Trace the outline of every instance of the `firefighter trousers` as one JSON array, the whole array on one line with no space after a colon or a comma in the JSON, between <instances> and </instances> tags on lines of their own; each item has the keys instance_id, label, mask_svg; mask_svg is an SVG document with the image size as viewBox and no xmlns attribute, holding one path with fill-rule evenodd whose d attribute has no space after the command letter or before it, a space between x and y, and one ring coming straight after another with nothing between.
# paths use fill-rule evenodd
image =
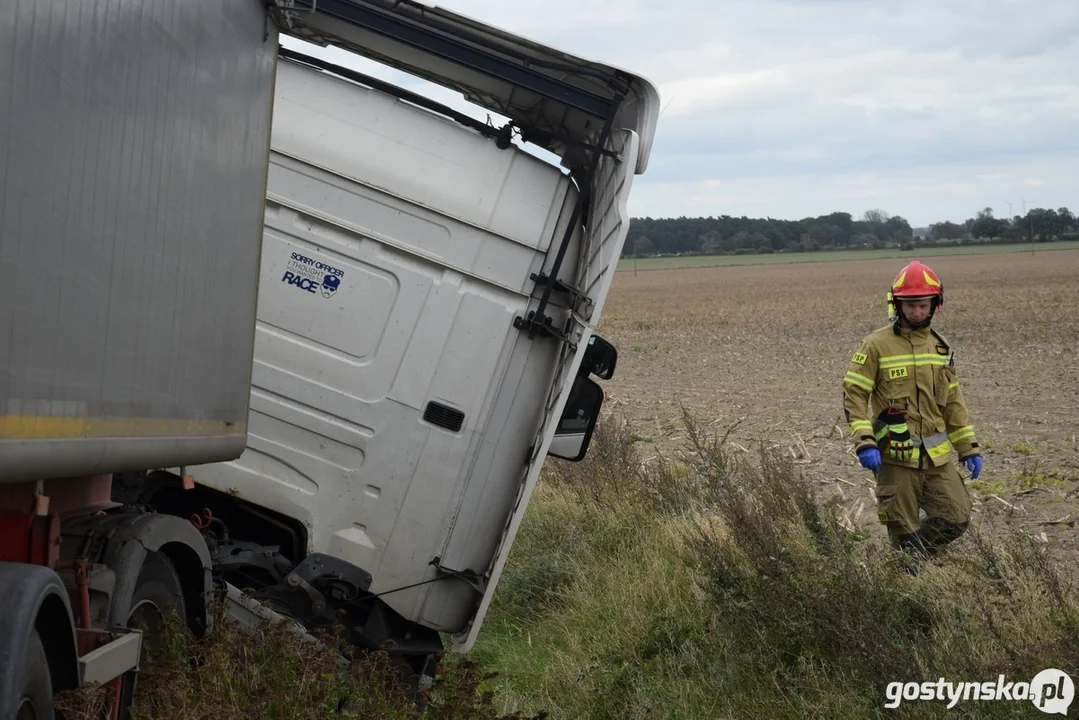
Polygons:
<instances>
[{"instance_id":1,"label":"firefighter trousers","mask_svg":"<svg viewBox=\"0 0 1079 720\"><path fill-rule=\"evenodd\" d=\"M901 536L919 533L925 545L931 548L945 546L964 532L971 518L971 499L967 488L954 464L950 462L938 467L911 468L884 462L877 476L876 494L878 518L886 526L893 545L898 547ZM924 510L927 516L924 522L920 520L920 510Z\"/></svg>"}]
</instances>

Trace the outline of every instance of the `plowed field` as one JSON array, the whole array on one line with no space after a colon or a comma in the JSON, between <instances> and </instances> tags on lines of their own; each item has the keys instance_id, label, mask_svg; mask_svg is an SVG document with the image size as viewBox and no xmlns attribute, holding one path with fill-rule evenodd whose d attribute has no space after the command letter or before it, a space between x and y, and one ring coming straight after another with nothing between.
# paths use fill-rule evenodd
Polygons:
<instances>
[{"instance_id":1,"label":"plowed field","mask_svg":"<svg viewBox=\"0 0 1079 720\"><path fill-rule=\"evenodd\" d=\"M888 323L883 299L891 280L906 259L667 270L621 271L615 279L599 332L616 343L620 352L615 378L605 384L609 406L630 418L646 458L678 445L681 405L721 432L732 426L730 446L752 452L759 440L783 448L822 492L839 494L853 524L876 525L871 474L861 469L851 451L841 404L841 381L851 355L864 335ZM1077 567L1079 498L1079 251L1054 251L932 258L926 261L943 278L946 302L933 324L956 347L956 366L986 463L978 481L967 480L975 499L975 523L1008 523L1043 542L1049 552Z\"/></svg>"}]
</instances>

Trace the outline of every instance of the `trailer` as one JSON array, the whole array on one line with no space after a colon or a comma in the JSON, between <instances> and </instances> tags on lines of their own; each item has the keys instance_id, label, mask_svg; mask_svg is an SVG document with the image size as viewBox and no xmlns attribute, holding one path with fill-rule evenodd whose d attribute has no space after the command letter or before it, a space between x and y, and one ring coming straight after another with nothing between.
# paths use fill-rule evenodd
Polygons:
<instances>
[{"instance_id":1,"label":"trailer","mask_svg":"<svg viewBox=\"0 0 1079 720\"><path fill-rule=\"evenodd\" d=\"M13 0L0 5L0 283L0 718L49 718L54 694L91 682L114 686L114 717L129 702L139 664L149 661L141 636L159 627L163 613L175 609L196 633L206 630L204 592L212 586L210 556L196 527L177 517L136 511L112 500L113 473L234 459L244 451L278 34L260 0L143 0Z\"/></svg>"},{"instance_id":2,"label":"trailer","mask_svg":"<svg viewBox=\"0 0 1079 720\"><path fill-rule=\"evenodd\" d=\"M647 80L431 6L386 0L218 0L173 4L86 0L63 4L22 2L0 13L0 45L17 51L0 62L0 82L26 101L0 109L0 261L9 280L0 293L0 392L0 678L0 717L27 708L49 718L52 693L91 681L116 683L115 714L123 717L164 612L176 609L196 634L209 631L206 598L227 597L237 619L289 618L301 628L342 622L356 647L386 649L418 688L430 683L447 634L461 653L473 645L546 457L580 460L586 454L618 352L595 332L628 228L627 201L634 176L645 172L658 113L658 94ZM336 47L441 85L508 121L494 125L327 59L312 46ZM525 149L532 146L559 158L559 166Z\"/></svg>"}]
</instances>

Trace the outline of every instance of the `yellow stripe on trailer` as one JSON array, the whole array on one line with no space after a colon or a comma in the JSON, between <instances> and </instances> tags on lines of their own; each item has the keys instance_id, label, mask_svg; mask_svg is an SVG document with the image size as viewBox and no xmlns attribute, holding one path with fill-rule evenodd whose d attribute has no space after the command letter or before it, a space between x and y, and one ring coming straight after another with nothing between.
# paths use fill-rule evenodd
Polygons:
<instances>
[{"instance_id":1,"label":"yellow stripe on trailer","mask_svg":"<svg viewBox=\"0 0 1079 720\"><path fill-rule=\"evenodd\" d=\"M144 438L233 436L246 434L246 424L219 420L193 420L154 418L101 417L64 417L41 415L0 415L0 439L58 439L128 437Z\"/></svg>"}]
</instances>

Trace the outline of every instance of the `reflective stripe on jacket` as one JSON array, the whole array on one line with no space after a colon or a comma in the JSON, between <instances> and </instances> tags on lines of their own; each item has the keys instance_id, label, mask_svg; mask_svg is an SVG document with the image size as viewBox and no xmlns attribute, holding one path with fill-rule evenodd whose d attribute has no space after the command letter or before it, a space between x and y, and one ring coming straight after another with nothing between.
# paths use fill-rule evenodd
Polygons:
<instances>
[{"instance_id":1,"label":"reflective stripe on jacket","mask_svg":"<svg viewBox=\"0 0 1079 720\"><path fill-rule=\"evenodd\" d=\"M907 409L907 422L916 450L913 460L904 462L885 457L887 461L916 468L919 464L919 447L923 448L929 462L936 466L946 463L954 446L961 459L976 453L977 444L954 366L954 354L946 340L930 328L894 330L890 324L867 336L852 357L843 382L845 412L856 449L878 445L874 433L874 420L881 410L891 405Z\"/></svg>"}]
</instances>

